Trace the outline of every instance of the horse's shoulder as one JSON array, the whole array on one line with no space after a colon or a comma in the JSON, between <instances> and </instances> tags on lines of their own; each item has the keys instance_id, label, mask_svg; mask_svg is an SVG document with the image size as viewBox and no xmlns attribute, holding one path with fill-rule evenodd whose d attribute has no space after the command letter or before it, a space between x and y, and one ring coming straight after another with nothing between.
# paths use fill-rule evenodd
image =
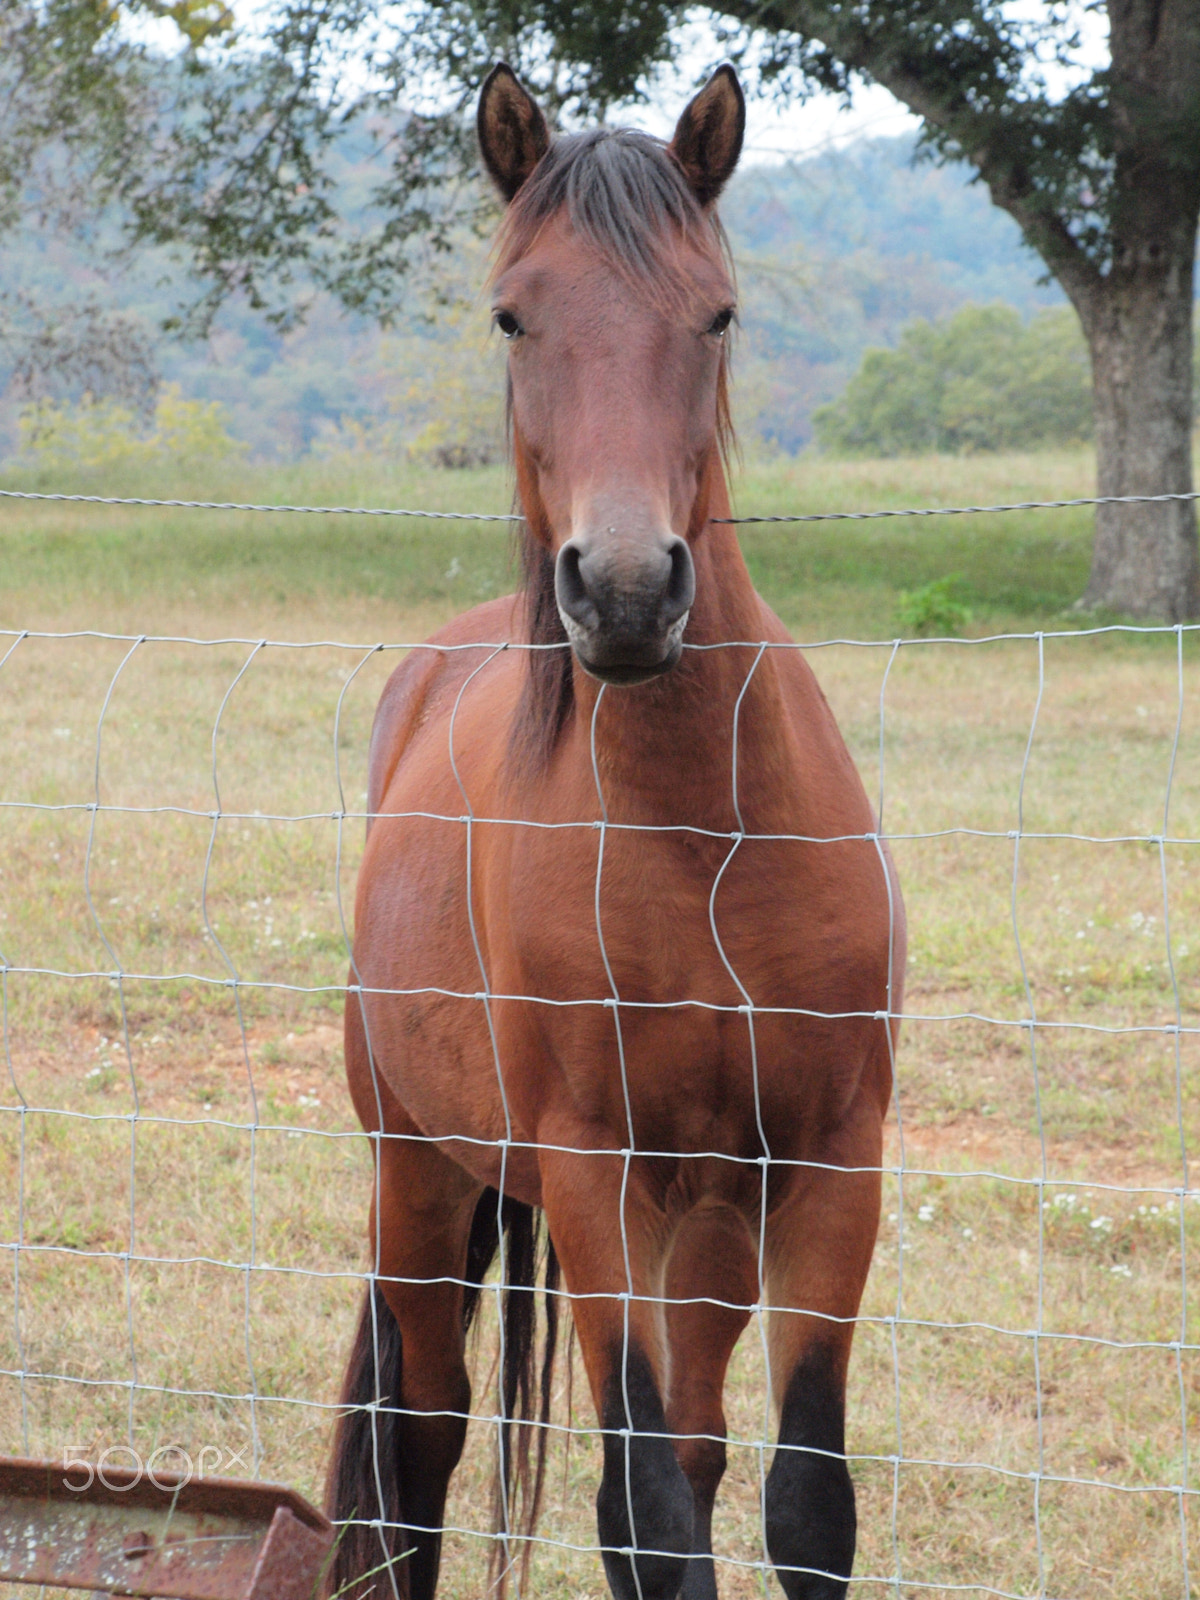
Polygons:
<instances>
[{"instance_id":1,"label":"horse's shoulder","mask_svg":"<svg viewBox=\"0 0 1200 1600\"><path fill-rule=\"evenodd\" d=\"M793 643L791 636L780 619L762 596L756 593L762 624L761 638L771 643Z\"/></svg>"},{"instance_id":2,"label":"horse's shoulder","mask_svg":"<svg viewBox=\"0 0 1200 1600\"><path fill-rule=\"evenodd\" d=\"M797 647L793 637L766 601L758 596L762 631L760 637L770 644L790 647L771 652L784 688L785 697L793 713L804 713L814 702L826 709L826 702L803 650Z\"/></svg>"},{"instance_id":3,"label":"horse's shoulder","mask_svg":"<svg viewBox=\"0 0 1200 1600\"><path fill-rule=\"evenodd\" d=\"M504 642L514 637L518 596L509 595L485 603L453 619L410 652L389 677L378 702L372 730L369 755L368 808L371 813L379 811L397 765L412 736L446 688L456 687L464 675L479 665L479 654L464 646Z\"/></svg>"},{"instance_id":4,"label":"horse's shoulder","mask_svg":"<svg viewBox=\"0 0 1200 1600\"><path fill-rule=\"evenodd\" d=\"M791 635L767 603L759 597L763 628L762 638L771 643L789 645L793 647L774 652L786 703L795 724L809 737L819 732L825 745L848 761L843 738L835 717L804 650L796 646Z\"/></svg>"},{"instance_id":5,"label":"horse's shoulder","mask_svg":"<svg viewBox=\"0 0 1200 1600\"><path fill-rule=\"evenodd\" d=\"M520 596L509 594L483 603L457 616L426 640L427 645L449 647L471 644L502 643L512 639L517 625Z\"/></svg>"}]
</instances>

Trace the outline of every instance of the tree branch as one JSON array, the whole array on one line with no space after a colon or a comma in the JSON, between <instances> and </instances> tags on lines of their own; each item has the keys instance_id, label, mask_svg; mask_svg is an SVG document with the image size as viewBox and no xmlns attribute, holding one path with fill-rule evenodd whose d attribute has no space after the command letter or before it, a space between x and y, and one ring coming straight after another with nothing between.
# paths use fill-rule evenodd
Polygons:
<instances>
[{"instance_id":1,"label":"tree branch","mask_svg":"<svg viewBox=\"0 0 1200 1600\"><path fill-rule=\"evenodd\" d=\"M1069 214L1054 191L1061 183L1046 182L1050 126L1063 121L1063 109L1026 87L1017 93L1029 46L991 0L964 0L944 8L899 5L879 0L851 8L805 0L722 0L721 11L750 28L792 35L800 49L815 41L827 58L883 86L925 123L923 141L945 156L973 165L997 205L1013 216L1030 246L1040 254L1081 312L1103 279L1099 268L1070 225ZM1098 110L1093 101L1076 102L1075 145L1086 143ZM806 76L822 79L824 61L810 57L799 64Z\"/></svg>"}]
</instances>

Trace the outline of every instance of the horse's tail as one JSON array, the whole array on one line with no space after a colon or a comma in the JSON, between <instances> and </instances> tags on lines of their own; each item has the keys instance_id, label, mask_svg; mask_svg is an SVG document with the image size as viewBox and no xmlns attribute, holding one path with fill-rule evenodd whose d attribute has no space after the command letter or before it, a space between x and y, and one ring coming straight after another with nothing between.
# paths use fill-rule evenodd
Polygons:
<instances>
[{"instance_id":1,"label":"horse's tail","mask_svg":"<svg viewBox=\"0 0 1200 1600\"><path fill-rule=\"evenodd\" d=\"M324 1586L326 1596L365 1597L373 1588L378 1596L391 1592L386 1579L375 1581L380 1569L405 1553L398 1430L402 1367L402 1334L377 1282L366 1291L343 1385L325 1498L327 1515L340 1527ZM402 1563L393 1569L407 1594L407 1577Z\"/></svg>"},{"instance_id":2,"label":"horse's tail","mask_svg":"<svg viewBox=\"0 0 1200 1600\"><path fill-rule=\"evenodd\" d=\"M538 1209L507 1197L501 1202L495 1189L487 1189L477 1203L470 1236L463 1312L465 1329L470 1329L479 1307L484 1279L504 1240L501 1309L502 1352L501 1369L502 1416L500 1449L494 1484L495 1538L491 1574L498 1600L503 1600L507 1576L514 1559L509 1540L520 1539L522 1584L527 1580L532 1541L542 1503L558 1330L559 1263ZM539 1376L537 1357L537 1324L535 1296L543 1234L544 1252L543 1281L545 1332ZM515 1451L511 1436L516 1423Z\"/></svg>"},{"instance_id":3,"label":"horse's tail","mask_svg":"<svg viewBox=\"0 0 1200 1600\"><path fill-rule=\"evenodd\" d=\"M510 1539L522 1540L521 1567L526 1573L542 1497L558 1327L559 1265L547 1234L544 1245L545 1331L540 1376L537 1371L535 1292L543 1231L540 1211L487 1189L477 1203L469 1239L463 1308L464 1331L469 1331L480 1305L484 1281L504 1239L501 1299L503 1418L498 1466L494 1486L497 1538L493 1547L493 1571L500 1600L512 1560ZM407 1595L406 1551L399 1429L403 1365L402 1334L377 1282L365 1294L341 1394L325 1500L327 1515L341 1526L324 1587L325 1596L356 1600L391 1594L390 1582L377 1576L389 1564L401 1599Z\"/></svg>"}]
</instances>

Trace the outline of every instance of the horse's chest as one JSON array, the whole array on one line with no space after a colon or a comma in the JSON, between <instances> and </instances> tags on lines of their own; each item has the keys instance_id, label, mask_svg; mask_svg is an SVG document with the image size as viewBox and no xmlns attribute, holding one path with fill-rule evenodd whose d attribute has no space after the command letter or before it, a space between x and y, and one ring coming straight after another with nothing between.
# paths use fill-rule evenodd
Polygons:
<instances>
[{"instance_id":1,"label":"horse's chest","mask_svg":"<svg viewBox=\"0 0 1200 1600\"><path fill-rule=\"evenodd\" d=\"M846 842L678 837L615 829L570 861L547 857L518 887L516 929L526 972L564 999L596 992L641 1005L664 1005L802 1007L826 1000L843 1002L887 956L889 917L887 884L874 846L858 839Z\"/></svg>"},{"instance_id":2,"label":"horse's chest","mask_svg":"<svg viewBox=\"0 0 1200 1600\"><path fill-rule=\"evenodd\" d=\"M571 1098L585 1119L621 1119L627 1091L645 1142L672 1149L737 1149L753 1139L755 1098L784 1122L809 1116L814 1083L823 1095L842 1079L853 1082L869 1047L861 1022L848 1013L872 1014L886 1005L889 923L887 890L875 851L792 841L706 840L702 844L610 831L587 871L578 859L573 874L542 868L536 912L517 919L518 979L525 991L551 999L539 1027Z\"/></svg>"}]
</instances>

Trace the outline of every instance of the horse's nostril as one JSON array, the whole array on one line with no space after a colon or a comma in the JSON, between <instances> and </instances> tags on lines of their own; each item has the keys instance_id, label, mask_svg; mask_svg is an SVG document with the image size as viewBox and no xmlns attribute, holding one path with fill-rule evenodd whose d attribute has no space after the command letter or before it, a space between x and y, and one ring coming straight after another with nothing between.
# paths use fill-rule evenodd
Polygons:
<instances>
[{"instance_id":1,"label":"horse's nostril","mask_svg":"<svg viewBox=\"0 0 1200 1600\"><path fill-rule=\"evenodd\" d=\"M585 649L592 660L606 653L630 665L645 655L655 667L677 658L680 633L695 596L695 576L690 550L683 539L670 535L623 548L614 541L568 540L560 549L555 566L555 598L566 632L577 649Z\"/></svg>"},{"instance_id":2,"label":"horse's nostril","mask_svg":"<svg viewBox=\"0 0 1200 1600\"><path fill-rule=\"evenodd\" d=\"M600 620L597 608L590 596L581 569L583 553L576 541L568 541L561 549L557 558L555 574L555 596L560 611L582 627L592 629L598 626Z\"/></svg>"},{"instance_id":3,"label":"horse's nostril","mask_svg":"<svg viewBox=\"0 0 1200 1600\"><path fill-rule=\"evenodd\" d=\"M664 600L663 613L665 621L669 624L673 623L690 610L695 598L695 578L694 565L689 547L683 539L676 537L668 548L670 570Z\"/></svg>"}]
</instances>

